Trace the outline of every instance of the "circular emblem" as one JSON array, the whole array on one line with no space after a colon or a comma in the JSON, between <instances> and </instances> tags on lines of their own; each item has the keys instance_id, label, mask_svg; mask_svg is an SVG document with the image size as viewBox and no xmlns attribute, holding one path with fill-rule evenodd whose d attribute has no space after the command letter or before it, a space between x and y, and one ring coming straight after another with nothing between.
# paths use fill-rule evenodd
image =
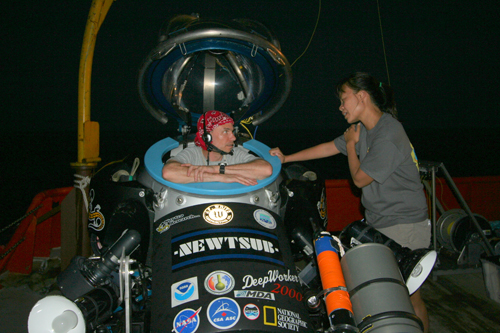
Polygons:
<instances>
[{"instance_id":1,"label":"circular emblem","mask_svg":"<svg viewBox=\"0 0 500 333\"><path fill-rule=\"evenodd\" d=\"M254 304L248 304L244 306L243 312L244 316L248 319L250 320L254 320L258 318L260 314L260 311L258 307Z\"/></svg>"},{"instance_id":2,"label":"circular emblem","mask_svg":"<svg viewBox=\"0 0 500 333\"><path fill-rule=\"evenodd\" d=\"M210 323L215 327L221 329L228 329L236 325L240 318L241 312L240 308L237 302L232 299L223 297L213 300L209 305L207 311L207 317Z\"/></svg>"},{"instance_id":3,"label":"circular emblem","mask_svg":"<svg viewBox=\"0 0 500 333\"><path fill-rule=\"evenodd\" d=\"M188 281L189 282L184 282L177 286L174 292L174 295L177 300L182 301L189 299L194 293L195 289L195 287L192 283Z\"/></svg>"},{"instance_id":4,"label":"circular emblem","mask_svg":"<svg viewBox=\"0 0 500 333\"><path fill-rule=\"evenodd\" d=\"M173 324L173 332L178 333L182 332L183 333L195 333L198 328L200 323L199 312L201 308L195 311L195 310L187 308L179 312L174 319Z\"/></svg>"},{"instance_id":5,"label":"circular emblem","mask_svg":"<svg viewBox=\"0 0 500 333\"><path fill-rule=\"evenodd\" d=\"M216 295L220 295L225 294L231 291L234 287L235 281L232 275L225 271L219 270L211 273L206 277L204 285L206 290L210 293Z\"/></svg>"},{"instance_id":6,"label":"circular emblem","mask_svg":"<svg viewBox=\"0 0 500 333\"><path fill-rule=\"evenodd\" d=\"M256 210L255 210L253 215L255 220L262 226L268 229L275 229L276 227L276 221L270 213L262 209L258 209Z\"/></svg>"},{"instance_id":7,"label":"circular emblem","mask_svg":"<svg viewBox=\"0 0 500 333\"><path fill-rule=\"evenodd\" d=\"M319 214L321 219L325 219L327 216L327 202L324 188L323 191L322 190L320 201L318 201L317 206Z\"/></svg>"},{"instance_id":8,"label":"circular emblem","mask_svg":"<svg viewBox=\"0 0 500 333\"><path fill-rule=\"evenodd\" d=\"M228 207L224 205L219 204L215 204L206 208L203 213L203 217L205 221L211 224L216 225L221 225L229 223L233 217L233 211Z\"/></svg>"}]
</instances>

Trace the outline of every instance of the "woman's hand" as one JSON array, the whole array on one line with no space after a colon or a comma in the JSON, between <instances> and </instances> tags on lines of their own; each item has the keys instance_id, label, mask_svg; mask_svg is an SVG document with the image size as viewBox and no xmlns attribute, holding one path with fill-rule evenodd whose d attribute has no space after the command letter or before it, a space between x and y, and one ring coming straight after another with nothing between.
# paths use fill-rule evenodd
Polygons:
<instances>
[{"instance_id":1,"label":"woman's hand","mask_svg":"<svg viewBox=\"0 0 500 333\"><path fill-rule=\"evenodd\" d=\"M360 135L360 125L358 124L353 124L349 128L348 127L344 133L344 138L346 142L347 143L351 142L352 140L355 144L358 143Z\"/></svg>"},{"instance_id":2,"label":"woman's hand","mask_svg":"<svg viewBox=\"0 0 500 333\"><path fill-rule=\"evenodd\" d=\"M271 156L277 156L280 160L282 164L286 163L286 157L281 151L279 148L272 148L269 152Z\"/></svg>"}]
</instances>

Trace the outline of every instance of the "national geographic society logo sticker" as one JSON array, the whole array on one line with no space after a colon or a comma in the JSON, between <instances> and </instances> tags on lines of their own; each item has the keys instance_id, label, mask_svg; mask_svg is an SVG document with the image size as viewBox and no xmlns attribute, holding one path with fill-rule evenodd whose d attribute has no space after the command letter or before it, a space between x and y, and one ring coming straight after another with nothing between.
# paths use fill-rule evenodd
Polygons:
<instances>
[{"instance_id":1,"label":"national geographic society logo sticker","mask_svg":"<svg viewBox=\"0 0 500 333\"><path fill-rule=\"evenodd\" d=\"M205 221L211 224L216 225L223 225L229 223L233 218L233 211L228 207L224 205L220 204L215 204L206 208L203 213L203 217Z\"/></svg>"}]
</instances>

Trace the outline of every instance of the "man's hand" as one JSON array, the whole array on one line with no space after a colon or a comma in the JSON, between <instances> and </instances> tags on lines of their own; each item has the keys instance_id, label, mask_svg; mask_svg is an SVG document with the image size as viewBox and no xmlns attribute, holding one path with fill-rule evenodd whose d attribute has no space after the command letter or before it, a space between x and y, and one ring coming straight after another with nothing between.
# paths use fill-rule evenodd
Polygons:
<instances>
[{"instance_id":1,"label":"man's hand","mask_svg":"<svg viewBox=\"0 0 500 333\"><path fill-rule=\"evenodd\" d=\"M186 167L187 171L186 175L189 177L193 177L195 182L216 181L226 183L238 183L249 186L258 184L257 180L239 175L231 174L219 174L219 166L197 166L189 164L181 164L182 167Z\"/></svg>"},{"instance_id":2,"label":"man's hand","mask_svg":"<svg viewBox=\"0 0 500 333\"><path fill-rule=\"evenodd\" d=\"M162 175L165 180L183 184L197 182L221 182L228 183L235 182L247 185L256 185L258 180L264 179L272 175L272 167L270 163L262 159L256 159L251 162L231 165L225 165L225 174L220 174L220 165L201 166L193 165L189 163L181 163L174 160L170 160L163 166Z\"/></svg>"},{"instance_id":3,"label":"man's hand","mask_svg":"<svg viewBox=\"0 0 500 333\"><path fill-rule=\"evenodd\" d=\"M208 173L213 174L217 174L219 173L218 168L218 166L199 166L188 164L181 164L182 167L186 167L187 171L187 176L190 177L194 177L194 181L197 182L203 182L204 180L203 181L204 174Z\"/></svg>"},{"instance_id":4,"label":"man's hand","mask_svg":"<svg viewBox=\"0 0 500 333\"><path fill-rule=\"evenodd\" d=\"M222 174L218 174L219 178L218 181L226 183L235 183L235 182L248 186L256 185L258 184L257 180L238 175Z\"/></svg>"}]
</instances>

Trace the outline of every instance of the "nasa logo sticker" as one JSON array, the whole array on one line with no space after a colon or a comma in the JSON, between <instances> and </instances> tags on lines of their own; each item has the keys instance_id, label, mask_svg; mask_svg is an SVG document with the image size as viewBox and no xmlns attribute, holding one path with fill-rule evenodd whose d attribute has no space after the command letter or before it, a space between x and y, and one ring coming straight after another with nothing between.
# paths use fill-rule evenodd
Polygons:
<instances>
[{"instance_id":1,"label":"nasa logo sticker","mask_svg":"<svg viewBox=\"0 0 500 333\"><path fill-rule=\"evenodd\" d=\"M199 298L198 290L197 277L191 277L193 278L186 279L175 283L171 285L171 300L172 308L179 305L195 300Z\"/></svg>"},{"instance_id":2,"label":"nasa logo sticker","mask_svg":"<svg viewBox=\"0 0 500 333\"><path fill-rule=\"evenodd\" d=\"M207 309L207 317L210 323L215 327L221 329L227 329L231 328L236 325L239 320L241 315L241 311L239 306L237 302L232 299L225 297L221 297L212 301L209 305Z\"/></svg>"},{"instance_id":3,"label":"nasa logo sticker","mask_svg":"<svg viewBox=\"0 0 500 333\"><path fill-rule=\"evenodd\" d=\"M276 227L276 221L272 215L268 212L262 209L259 209L255 210L253 215L255 220L262 226L268 229L275 229Z\"/></svg>"},{"instance_id":4,"label":"nasa logo sticker","mask_svg":"<svg viewBox=\"0 0 500 333\"><path fill-rule=\"evenodd\" d=\"M223 225L229 223L233 218L233 211L227 206L220 204L213 204L205 209L203 213L203 217L206 222L215 225Z\"/></svg>"},{"instance_id":5,"label":"nasa logo sticker","mask_svg":"<svg viewBox=\"0 0 500 333\"><path fill-rule=\"evenodd\" d=\"M234 287L235 281L232 275L225 271L219 270L211 273L206 277L204 284L206 290L210 293L216 295L220 295L225 294L231 291Z\"/></svg>"},{"instance_id":6,"label":"nasa logo sticker","mask_svg":"<svg viewBox=\"0 0 500 333\"><path fill-rule=\"evenodd\" d=\"M245 305L244 310L243 308L243 313L246 318L250 320L256 320L260 315L260 311L258 307L254 304L250 304L252 303Z\"/></svg>"},{"instance_id":7,"label":"nasa logo sticker","mask_svg":"<svg viewBox=\"0 0 500 333\"><path fill-rule=\"evenodd\" d=\"M199 312L201 311L201 307L196 311L192 309L188 308L181 311L175 316L173 323L173 332L178 333L192 333L196 332L198 328L200 323Z\"/></svg>"}]
</instances>

